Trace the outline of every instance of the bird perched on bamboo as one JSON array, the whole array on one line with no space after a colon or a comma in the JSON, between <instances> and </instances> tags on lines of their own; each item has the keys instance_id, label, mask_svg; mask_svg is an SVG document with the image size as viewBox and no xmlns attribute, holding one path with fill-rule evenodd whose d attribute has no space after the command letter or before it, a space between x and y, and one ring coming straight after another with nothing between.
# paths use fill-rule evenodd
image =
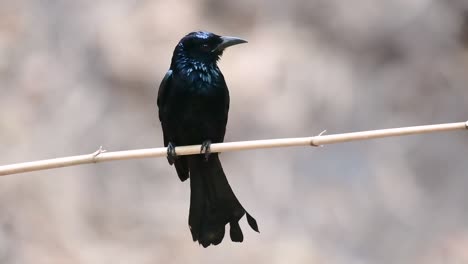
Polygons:
<instances>
[{"instance_id":1,"label":"bird perched on bamboo","mask_svg":"<svg viewBox=\"0 0 468 264\"><path fill-rule=\"evenodd\" d=\"M190 33L182 38L175 48L170 67L159 87L157 103L159 110L159 117L163 130L164 144L168 149L168 163L175 166L180 181L184 181L190 178L190 186L191 190L189 216L189 225L193 240L199 242L203 247L219 244L223 239L225 232L225 226L229 223L231 240L237 242L243 242L243 234L238 222L245 214L250 227L258 232L258 227L255 219L247 213L234 194L228 182L217 153L210 153L210 143L223 142L225 134L230 100L227 86L223 75L218 67L217 63L226 48L235 45L248 42L242 39L234 37L220 36L209 32L200 31ZM176 145L180 146L202 144L200 155L182 156L177 156L175 150Z\"/></svg>"}]
</instances>

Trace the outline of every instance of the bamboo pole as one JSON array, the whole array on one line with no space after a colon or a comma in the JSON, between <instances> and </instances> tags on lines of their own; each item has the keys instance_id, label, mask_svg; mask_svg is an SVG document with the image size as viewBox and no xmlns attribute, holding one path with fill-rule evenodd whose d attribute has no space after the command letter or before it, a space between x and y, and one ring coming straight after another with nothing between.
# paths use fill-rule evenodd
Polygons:
<instances>
[{"instance_id":1,"label":"bamboo pole","mask_svg":"<svg viewBox=\"0 0 468 264\"><path fill-rule=\"evenodd\" d=\"M389 137L452 131L468 129L468 122L462 122L432 125L418 126L386 129L329 135L320 135L311 137L291 138L260 140L219 143L211 144L211 152L224 152L268 148L275 148L299 146L320 146L330 144ZM131 150L111 152L107 152L101 148L93 153L89 154L36 161L0 166L0 176L71 166L108 161L146 158L165 157L167 154L167 147ZM191 155L200 153L201 145L175 147L177 155Z\"/></svg>"}]
</instances>

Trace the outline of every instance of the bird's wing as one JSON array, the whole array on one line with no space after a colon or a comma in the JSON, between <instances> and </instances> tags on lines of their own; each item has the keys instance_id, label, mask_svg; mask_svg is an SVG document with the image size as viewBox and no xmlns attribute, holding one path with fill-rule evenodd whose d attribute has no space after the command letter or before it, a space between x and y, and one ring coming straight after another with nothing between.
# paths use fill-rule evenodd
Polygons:
<instances>
[{"instance_id":1,"label":"bird's wing","mask_svg":"<svg viewBox=\"0 0 468 264\"><path fill-rule=\"evenodd\" d=\"M168 136L169 131L168 130L167 123L166 119L167 119L166 107L167 99L168 89L170 89L172 77L172 70L168 70L163 79L159 87L158 93L157 104L157 105L159 109L159 118L161 122L163 130L164 144L164 146L167 146L169 141Z\"/></svg>"},{"instance_id":2,"label":"bird's wing","mask_svg":"<svg viewBox=\"0 0 468 264\"><path fill-rule=\"evenodd\" d=\"M157 105L159 108L159 116L161 123L163 120L162 121L163 114L163 110L166 100L167 90L169 89L170 83L172 79L172 70L168 70L163 79L159 87L157 101Z\"/></svg>"}]
</instances>

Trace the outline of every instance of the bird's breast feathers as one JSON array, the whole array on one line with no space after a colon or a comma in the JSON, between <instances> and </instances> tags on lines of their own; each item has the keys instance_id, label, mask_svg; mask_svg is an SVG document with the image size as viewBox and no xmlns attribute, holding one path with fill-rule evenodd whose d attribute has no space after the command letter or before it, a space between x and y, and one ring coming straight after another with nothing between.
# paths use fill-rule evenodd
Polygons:
<instances>
[{"instance_id":1,"label":"bird's breast feathers","mask_svg":"<svg viewBox=\"0 0 468 264\"><path fill-rule=\"evenodd\" d=\"M212 65L201 62L197 62L191 61L179 68L179 76L187 83L186 87L190 89L194 89L199 92L207 91L213 89L225 86L224 79L217 65Z\"/></svg>"}]
</instances>

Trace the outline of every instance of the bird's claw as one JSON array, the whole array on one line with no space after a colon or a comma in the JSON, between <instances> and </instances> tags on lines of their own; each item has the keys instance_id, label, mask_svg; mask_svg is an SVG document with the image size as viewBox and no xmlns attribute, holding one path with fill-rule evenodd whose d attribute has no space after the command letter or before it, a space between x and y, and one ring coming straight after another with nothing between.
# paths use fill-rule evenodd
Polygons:
<instances>
[{"instance_id":1,"label":"bird's claw","mask_svg":"<svg viewBox=\"0 0 468 264\"><path fill-rule=\"evenodd\" d=\"M173 165L177 157L175 150L175 145L171 142L169 142L167 148L167 159L170 165Z\"/></svg>"},{"instance_id":2,"label":"bird's claw","mask_svg":"<svg viewBox=\"0 0 468 264\"><path fill-rule=\"evenodd\" d=\"M211 143L211 140L206 140L202 143L201 147L200 154L204 154L205 161L207 161L208 160L211 153L210 147Z\"/></svg>"}]
</instances>

